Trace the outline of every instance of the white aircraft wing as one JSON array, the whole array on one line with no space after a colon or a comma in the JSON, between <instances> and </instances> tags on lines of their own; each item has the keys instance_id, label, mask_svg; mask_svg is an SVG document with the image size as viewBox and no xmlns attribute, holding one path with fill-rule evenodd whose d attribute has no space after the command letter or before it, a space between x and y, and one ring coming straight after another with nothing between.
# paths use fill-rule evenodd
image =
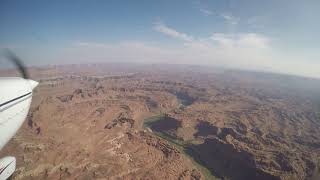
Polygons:
<instances>
[{"instance_id":1,"label":"white aircraft wing","mask_svg":"<svg viewBox=\"0 0 320 180\"><path fill-rule=\"evenodd\" d=\"M28 113L30 107L32 96L32 91L38 84L38 82L32 80L14 77L15 78L9 78L0 78L0 151L8 141L13 137L24 121ZM0 180L8 178L14 172L15 168L16 161L14 157L7 157L0 159Z\"/></svg>"}]
</instances>

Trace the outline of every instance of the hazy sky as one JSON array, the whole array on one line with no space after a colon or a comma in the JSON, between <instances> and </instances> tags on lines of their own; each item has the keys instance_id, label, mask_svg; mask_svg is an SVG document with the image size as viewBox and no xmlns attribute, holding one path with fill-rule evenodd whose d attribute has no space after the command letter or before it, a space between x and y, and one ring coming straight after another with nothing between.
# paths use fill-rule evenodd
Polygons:
<instances>
[{"instance_id":1,"label":"hazy sky","mask_svg":"<svg viewBox=\"0 0 320 180\"><path fill-rule=\"evenodd\" d=\"M210 0L205 1L197 0L139 0L113 0L89 0L83 1L59 0L0 0L0 49L9 48L15 52L24 59L26 64L32 65L97 62L134 62L211 65L245 69L279 72L307 76L320 77L320 0ZM2 57L0 65L7 66Z\"/></svg>"}]
</instances>

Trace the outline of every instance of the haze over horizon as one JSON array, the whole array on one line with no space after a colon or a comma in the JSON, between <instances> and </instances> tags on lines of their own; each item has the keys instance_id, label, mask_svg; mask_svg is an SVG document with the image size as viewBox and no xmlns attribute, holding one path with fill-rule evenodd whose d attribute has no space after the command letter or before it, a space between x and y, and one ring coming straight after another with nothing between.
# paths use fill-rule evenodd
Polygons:
<instances>
[{"instance_id":1,"label":"haze over horizon","mask_svg":"<svg viewBox=\"0 0 320 180\"><path fill-rule=\"evenodd\" d=\"M320 38L317 34L320 29L320 24L317 23L320 16L320 2L315 0L307 1L290 0L278 1L274 0L263 2L259 2L251 0L239 1L232 0L224 1L204 1L196 0L184 1L180 0L174 1L106 1L9 1L3 0L0 7L0 49L9 48L23 58L27 65L34 65L107 62L127 62L209 65L247 70L264 71L314 77L320 78L320 55L319 42ZM0 62L0 66L7 66L7 62L3 58Z\"/></svg>"}]
</instances>

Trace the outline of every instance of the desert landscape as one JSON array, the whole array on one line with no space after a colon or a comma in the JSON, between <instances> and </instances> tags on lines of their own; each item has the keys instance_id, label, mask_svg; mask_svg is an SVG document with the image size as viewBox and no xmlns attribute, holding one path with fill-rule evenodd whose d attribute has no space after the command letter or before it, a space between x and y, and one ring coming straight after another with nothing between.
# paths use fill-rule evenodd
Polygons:
<instances>
[{"instance_id":1,"label":"desert landscape","mask_svg":"<svg viewBox=\"0 0 320 180\"><path fill-rule=\"evenodd\" d=\"M286 75L252 72L186 65L171 65L157 64L153 65L131 64L75 64L37 67L29 68L31 78L40 82L34 93L32 106L26 121L16 135L0 153L0 157L9 155L17 157L17 169L12 179L192 179L219 179L242 180L249 179L270 180L299 180L310 179L315 180L320 178L320 80ZM0 76L14 76L18 75L14 70L0 70Z\"/></svg>"}]
</instances>

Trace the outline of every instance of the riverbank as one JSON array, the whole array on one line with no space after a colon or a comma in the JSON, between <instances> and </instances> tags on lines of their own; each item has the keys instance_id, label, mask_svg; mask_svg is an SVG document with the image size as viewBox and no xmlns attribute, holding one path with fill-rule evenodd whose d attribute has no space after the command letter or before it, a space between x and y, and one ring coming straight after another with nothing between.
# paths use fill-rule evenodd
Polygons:
<instances>
[{"instance_id":1,"label":"riverbank","mask_svg":"<svg viewBox=\"0 0 320 180\"><path fill-rule=\"evenodd\" d=\"M191 155L187 153L189 145L198 143L200 142L194 141L185 141L178 139L177 138L158 129L156 131L153 127L154 124L162 120L167 117L163 114L158 114L144 119L144 121L143 125L145 129L150 129L154 135L155 135L165 140L172 145L177 149L186 157L190 160L193 164L202 174L205 178L205 179L212 180L216 180L220 179L218 178L212 174L210 170L201 164Z\"/></svg>"}]
</instances>

